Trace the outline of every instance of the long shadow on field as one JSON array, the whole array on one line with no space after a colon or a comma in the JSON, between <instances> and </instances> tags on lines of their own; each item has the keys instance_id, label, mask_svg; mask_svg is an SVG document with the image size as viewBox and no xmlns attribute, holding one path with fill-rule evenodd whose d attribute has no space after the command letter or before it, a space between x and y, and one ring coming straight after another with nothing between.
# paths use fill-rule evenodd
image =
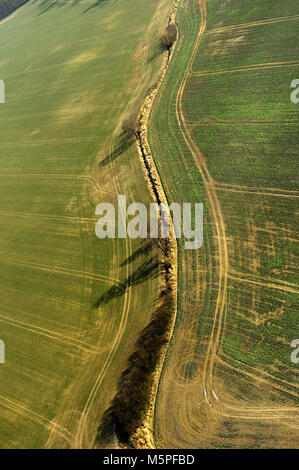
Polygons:
<instances>
[{"instance_id":1,"label":"long shadow on field","mask_svg":"<svg viewBox=\"0 0 299 470\"><path fill-rule=\"evenodd\" d=\"M60 8L66 5L67 6L75 6L83 1L84 0L73 0L73 2L72 2L65 0L43 0L37 5L38 15L38 16L43 14L47 12L52 9L55 9ZM98 0L95 2L82 12L85 13L95 8L100 6L104 3L105 3L111 0ZM36 3L40 0L33 0L33 3Z\"/></svg>"},{"instance_id":2,"label":"long shadow on field","mask_svg":"<svg viewBox=\"0 0 299 470\"><path fill-rule=\"evenodd\" d=\"M163 54L164 50L165 50L161 44L160 45L159 43L158 48L152 55L152 56L147 59L147 64L151 63L154 60L159 56Z\"/></svg>"},{"instance_id":3,"label":"long shadow on field","mask_svg":"<svg viewBox=\"0 0 299 470\"><path fill-rule=\"evenodd\" d=\"M159 262L157 257L152 257L150 260L145 262L130 275L129 275L127 279L114 285L99 298L94 307L97 308L101 305L104 305L108 303L113 299L121 296L125 293L127 289L133 286L138 285L149 279L156 277L159 273L161 268L161 263Z\"/></svg>"},{"instance_id":4,"label":"long shadow on field","mask_svg":"<svg viewBox=\"0 0 299 470\"><path fill-rule=\"evenodd\" d=\"M152 241L151 240L142 246L138 249L130 256L123 261L120 265L122 267L128 264L133 262L141 256L143 255L147 255L153 248L154 245Z\"/></svg>"},{"instance_id":5,"label":"long shadow on field","mask_svg":"<svg viewBox=\"0 0 299 470\"><path fill-rule=\"evenodd\" d=\"M129 148L132 146L135 140L133 138L129 138L125 136L122 140L120 144L108 155L99 163L99 168L101 168L110 163L120 156L122 154Z\"/></svg>"},{"instance_id":6,"label":"long shadow on field","mask_svg":"<svg viewBox=\"0 0 299 470\"><path fill-rule=\"evenodd\" d=\"M63 7L67 3L63 0L58 1L60 0L55 1L51 0L43 0L37 5L38 15L39 16L45 13L54 8L56 9L59 8ZM35 0L35 4L37 1L39 0Z\"/></svg>"},{"instance_id":7,"label":"long shadow on field","mask_svg":"<svg viewBox=\"0 0 299 470\"><path fill-rule=\"evenodd\" d=\"M172 312L175 307L175 298L172 294L171 286L159 293L158 306L153 314L152 320L147 327L143 329L135 345L135 351L130 357L128 361L128 366L121 376L118 382L116 395L111 404L104 414L99 427L96 441L98 446L101 447L113 440L116 435L121 442L126 443L130 446L130 437L142 423L144 418L148 403L153 380L153 375L161 354L161 349L167 342L167 336L171 323Z\"/></svg>"},{"instance_id":8,"label":"long shadow on field","mask_svg":"<svg viewBox=\"0 0 299 470\"><path fill-rule=\"evenodd\" d=\"M85 10L84 9L83 14L86 13L91 10L100 6L104 3L106 3L110 0L97 0L96 2L91 5Z\"/></svg>"}]
</instances>

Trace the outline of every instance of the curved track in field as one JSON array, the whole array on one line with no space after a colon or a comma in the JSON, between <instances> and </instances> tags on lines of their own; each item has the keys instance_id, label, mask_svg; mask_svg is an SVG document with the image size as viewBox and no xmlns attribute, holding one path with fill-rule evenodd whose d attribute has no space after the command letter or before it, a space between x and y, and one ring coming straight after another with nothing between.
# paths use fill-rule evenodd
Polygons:
<instances>
[{"instance_id":1,"label":"curved track in field","mask_svg":"<svg viewBox=\"0 0 299 470\"><path fill-rule=\"evenodd\" d=\"M200 43L206 28L207 22L207 15L206 0L200 0L201 22L200 28L195 46L182 83L177 95L177 101L176 112L181 132L193 156L202 178L208 199L210 211L216 230L216 235L218 246L219 261L217 266L218 280L218 287L217 298L211 335L210 337L206 359L203 370L205 390L213 391L213 366L215 361L217 346L219 341L225 304L229 263L224 219L220 203L217 196L213 179L210 174L203 154L193 140L186 124L185 117L183 111L183 97L188 78L198 51Z\"/></svg>"}]
</instances>

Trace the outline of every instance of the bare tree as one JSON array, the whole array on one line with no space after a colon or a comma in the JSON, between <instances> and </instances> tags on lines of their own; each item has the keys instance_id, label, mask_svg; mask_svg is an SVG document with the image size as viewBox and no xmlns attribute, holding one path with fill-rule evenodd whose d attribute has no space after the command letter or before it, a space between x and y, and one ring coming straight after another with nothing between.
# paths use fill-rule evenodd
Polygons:
<instances>
[{"instance_id":1,"label":"bare tree","mask_svg":"<svg viewBox=\"0 0 299 470\"><path fill-rule=\"evenodd\" d=\"M163 256L168 257L170 253L170 243L169 238L163 238L161 237L161 233L159 233L157 238L152 237L151 235L151 231L150 227L151 223L151 220L149 220L147 226L147 238L149 238L152 245L153 247L154 245L165 255ZM161 221L160 219L160 223L158 220L158 228L160 225ZM160 229L161 231L161 226Z\"/></svg>"},{"instance_id":2,"label":"bare tree","mask_svg":"<svg viewBox=\"0 0 299 470\"><path fill-rule=\"evenodd\" d=\"M170 50L177 38L177 28L175 24L169 24L166 29L164 33L161 38L160 42L162 47L167 50L170 51Z\"/></svg>"}]
</instances>

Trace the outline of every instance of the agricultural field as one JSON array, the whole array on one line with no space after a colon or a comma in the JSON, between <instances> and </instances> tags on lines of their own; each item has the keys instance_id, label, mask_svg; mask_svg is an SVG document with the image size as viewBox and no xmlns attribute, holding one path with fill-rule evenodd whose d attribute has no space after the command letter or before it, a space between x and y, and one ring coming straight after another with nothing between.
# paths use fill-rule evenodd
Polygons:
<instances>
[{"instance_id":1,"label":"agricultural field","mask_svg":"<svg viewBox=\"0 0 299 470\"><path fill-rule=\"evenodd\" d=\"M141 330L149 323L158 293L157 250L142 250L143 241L128 239L99 239L95 236L96 206L101 202L117 203L117 194L127 195L127 201L151 202L151 196L144 179L135 143L122 135L121 125L125 117L140 107L161 66L158 39L167 24L171 0L122 0L100 1L90 0L68 1L32 0L0 24L0 79L5 82L5 104L0 104L0 251L0 337L5 343L5 362L0 368L0 448L93 448L101 418L116 392L118 379L125 368ZM114 441L104 445L116 446Z\"/></svg>"},{"instance_id":2,"label":"agricultural field","mask_svg":"<svg viewBox=\"0 0 299 470\"><path fill-rule=\"evenodd\" d=\"M298 251L296 217L298 213L298 170L299 105L291 101L291 83L299 74L298 45L299 5L296 0L277 1L269 0L181 0L177 18L179 37L167 75L155 102L150 121L149 132L152 151L169 202L204 202L204 243L202 249L186 251L179 240L179 258L178 313L175 330L164 366L155 408L155 436L157 446L168 448L239 448L297 447L299 438L298 389L298 364L292 363L290 342L299 337L298 306Z\"/></svg>"},{"instance_id":3,"label":"agricultural field","mask_svg":"<svg viewBox=\"0 0 299 470\"><path fill-rule=\"evenodd\" d=\"M0 99L0 346L5 343L5 361L0 360L0 448L117 448L130 445L173 449L297 447L299 438L298 365L291 361L291 342L298 337L298 170L299 104L291 101L292 81L299 78L299 0L105 0L0 0L0 81L5 84L5 104ZM184 238L165 243L129 238L96 238L97 204L110 203L117 207L119 195L126 195L127 203L161 201L204 204L204 243L200 249L186 250ZM179 31L174 49L162 44L161 36L174 17Z\"/></svg>"}]
</instances>

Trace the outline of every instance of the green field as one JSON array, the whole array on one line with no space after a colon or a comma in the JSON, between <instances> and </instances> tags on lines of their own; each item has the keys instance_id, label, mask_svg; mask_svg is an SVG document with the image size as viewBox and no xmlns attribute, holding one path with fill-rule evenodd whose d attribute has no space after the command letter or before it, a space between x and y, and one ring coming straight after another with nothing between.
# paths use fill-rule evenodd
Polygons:
<instances>
[{"instance_id":1,"label":"green field","mask_svg":"<svg viewBox=\"0 0 299 470\"><path fill-rule=\"evenodd\" d=\"M8 0L0 0L0 79L5 82L5 104L0 104L0 339L5 342L5 363L0 365L0 448L68 448L119 447L113 428L96 431L122 383L130 390L123 371L134 363L137 339L144 340L138 360L150 356L151 339L140 335L160 306L162 281L158 279L159 250L141 239L98 239L95 234L95 208L101 201L116 204L119 193L127 196L127 202L152 202L134 140L122 132L122 122L141 107L156 80L163 60L158 40L167 24L173 0L32 0L6 17ZM151 112L147 135L168 202L204 203L204 244L200 250L184 250L184 240L178 240L178 311L175 329L161 375L154 416L155 440L157 448L239 448L297 447L298 443L298 365L291 362L291 341L298 338L298 246L297 233L299 105L291 102L291 82L299 76L298 42L299 0L180 0L176 21L179 33L173 56ZM120 404L140 404L148 391L151 375L127 398L123 396ZM158 354L148 360L154 371ZM144 376L147 365L137 364ZM165 331L156 334L162 344Z\"/></svg>"},{"instance_id":2,"label":"green field","mask_svg":"<svg viewBox=\"0 0 299 470\"><path fill-rule=\"evenodd\" d=\"M0 238L1 244L0 283L0 338L6 342L6 363L0 366L0 448L51 448L92 448L101 417L115 394L118 379L125 366L141 330L150 320L157 293L158 281L153 275L157 253L151 252L130 258L141 246L140 240L98 240L95 235L95 207L100 202L116 203L118 194L126 194L128 201L150 202L151 198L142 173L135 144L121 137L121 124L124 118L140 106L161 65L162 57L158 52L158 38L167 23L171 0L166 0L68 1L35 0L18 9L15 15L0 25L0 77L6 84L6 103L0 106Z\"/></svg>"},{"instance_id":3,"label":"green field","mask_svg":"<svg viewBox=\"0 0 299 470\"><path fill-rule=\"evenodd\" d=\"M179 311L176 329L162 376L156 407L156 440L159 446L169 448L226 447L291 447L298 443L298 367L290 361L292 339L298 338L298 248L295 222L299 192L297 175L299 107L290 101L292 79L298 78L298 37L299 3L291 0L285 2L228 0L192 1L182 0L177 20L179 37L175 53L152 113L150 125L150 143L169 201L204 203L204 246L200 251L191 253L180 247L179 286Z\"/></svg>"}]
</instances>

